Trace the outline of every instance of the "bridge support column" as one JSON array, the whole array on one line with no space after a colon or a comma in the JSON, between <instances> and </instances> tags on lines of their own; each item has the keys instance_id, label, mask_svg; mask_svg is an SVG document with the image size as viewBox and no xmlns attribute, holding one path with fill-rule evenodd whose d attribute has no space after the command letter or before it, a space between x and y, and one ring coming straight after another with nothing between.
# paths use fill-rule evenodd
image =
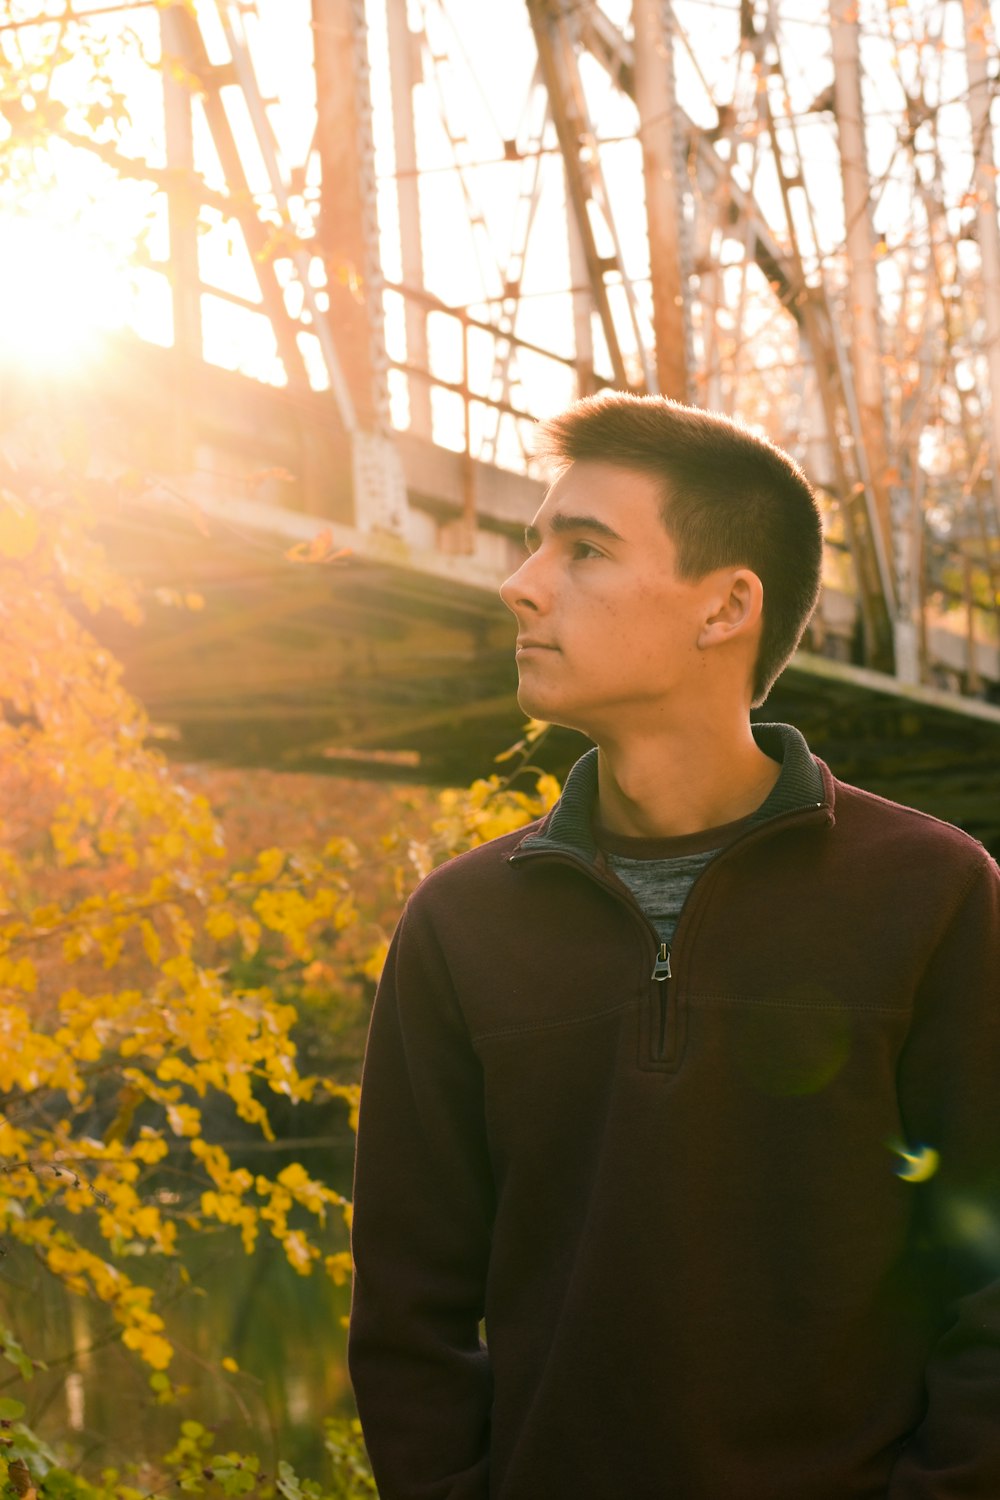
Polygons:
<instances>
[{"instance_id":1,"label":"bridge support column","mask_svg":"<svg viewBox=\"0 0 1000 1500\"><path fill-rule=\"evenodd\" d=\"M360 426L368 430L388 428L388 405L384 346L381 273L379 259L369 76L363 0L312 0L317 107L317 146L321 167L322 199L318 237L326 269L330 324Z\"/></svg>"},{"instance_id":2,"label":"bridge support column","mask_svg":"<svg viewBox=\"0 0 1000 1500\"><path fill-rule=\"evenodd\" d=\"M859 25L855 0L831 0L830 10L836 122L842 173L850 305L850 358L856 396L858 420L874 502L875 516L887 559L893 556L893 522L882 373L878 294L871 215L871 190L868 170L860 76Z\"/></svg>"},{"instance_id":3,"label":"bridge support column","mask_svg":"<svg viewBox=\"0 0 1000 1500\"><path fill-rule=\"evenodd\" d=\"M635 99L640 118L653 302L657 381L661 394L680 401L690 400L688 330L682 236L683 227L679 167L683 160L683 142L677 141L671 11L667 0L633 0Z\"/></svg>"},{"instance_id":4,"label":"bridge support column","mask_svg":"<svg viewBox=\"0 0 1000 1500\"><path fill-rule=\"evenodd\" d=\"M975 190L977 214L977 235L980 252L982 295L986 326L985 342L990 380L990 440L993 498L1000 516L1000 246L994 144L990 108L994 93L994 85L989 76L987 62L989 51L995 51L996 43L988 0L961 0L964 15L969 108L975 157Z\"/></svg>"},{"instance_id":5,"label":"bridge support column","mask_svg":"<svg viewBox=\"0 0 1000 1500\"><path fill-rule=\"evenodd\" d=\"M391 84L396 185L399 220L402 284L409 289L424 290L424 273L420 200L413 104L413 89L419 80L416 51L417 37L408 29L407 0L386 0L388 48ZM425 309L417 302L407 297L405 305L406 358L409 365L428 370L427 322ZM429 382L411 374L407 376L409 404L410 430L420 437L431 439L432 425Z\"/></svg>"}]
</instances>

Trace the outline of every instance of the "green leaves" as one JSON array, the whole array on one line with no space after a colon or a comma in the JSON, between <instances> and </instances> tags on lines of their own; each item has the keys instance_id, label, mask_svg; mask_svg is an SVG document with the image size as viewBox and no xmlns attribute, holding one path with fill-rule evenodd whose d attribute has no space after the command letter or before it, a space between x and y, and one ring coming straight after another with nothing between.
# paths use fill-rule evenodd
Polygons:
<instances>
[{"instance_id":1,"label":"green leaves","mask_svg":"<svg viewBox=\"0 0 1000 1500\"><path fill-rule=\"evenodd\" d=\"M27 1382L32 1380L36 1368L44 1368L44 1366L36 1365L26 1353L9 1329L0 1325L0 1356L17 1369L23 1380Z\"/></svg>"},{"instance_id":2,"label":"green leaves","mask_svg":"<svg viewBox=\"0 0 1000 1500\"><path fill-rule=\"evenodd\" d=\"M80 1476L63 1467L56 1466L49 1469L44 1477L44 1500L100 1500L100 1491Z\"/></svg>"},{"instance_id":3,"label":"green leaves","mask_svg":"<svg viewBox=\"0 0 1000 1500\"><path fill-rule=\"evenodd\" d=\"M249 1493L257 1488L259 1469L259 1459L254 1456L243 1456L233 1453L223 1455L213 1455L203 1473L205 1478L210 1478L217 1482L223 1494L228 1497Z\"/></svg>"},{"instance_id":4,"label":"green leaves","mask_svg":"<svg viewBox=\"0 0 1000 1500\"><path fill-rule=\"evenodd\" d=\"M154 1465L168 1472L172 1481L164 1490L175 1487L184 1493L207 1496L207 1500L231 1500L246 1495L258 1500L377 1500L377 1492L364 1447L359 1421L346 1418L330 1418L325 1425L325 1447L332 1464L328 1479L301 1478L288 1462L281 1460L273 1477L262 1472L260 1458L253 1454L212 1452L216 1434L196 1418L181 1421L177 1444ZM0 1497L15 1500L14 1478L29 1485L32 1496L41 1484L46 1500L139 1500L136 1475L151 1463L148 1455L138 1454L122 1473L115 1469L104 1470L98 1483L61 1466L58 1456L22 1420L26 1409L21 1401L0 1397Z\"/></svg>"}]
</instances>

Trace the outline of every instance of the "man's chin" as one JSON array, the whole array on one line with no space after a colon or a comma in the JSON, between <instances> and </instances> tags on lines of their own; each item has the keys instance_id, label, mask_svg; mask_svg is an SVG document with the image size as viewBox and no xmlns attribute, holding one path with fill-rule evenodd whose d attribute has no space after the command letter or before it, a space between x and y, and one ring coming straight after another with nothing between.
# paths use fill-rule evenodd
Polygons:
<instances>
[{"instance_id":1,"label":"man's chin","mask_svg":"<svg viewBox=\"0 0 1000 1500\"><path fill-rule=\"evenodd\" d=\"M587 732L569 705L561 704L554 698L533 690L530 685L522 683L518 691L517 698L518 706L527 717L558 727Z\"/></svg>"}]
</instances>

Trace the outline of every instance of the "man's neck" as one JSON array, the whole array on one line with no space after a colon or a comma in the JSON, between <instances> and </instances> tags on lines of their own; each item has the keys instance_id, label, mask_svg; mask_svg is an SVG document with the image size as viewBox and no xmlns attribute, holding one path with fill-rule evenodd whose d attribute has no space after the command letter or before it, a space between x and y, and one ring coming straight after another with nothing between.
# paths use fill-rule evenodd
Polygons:
<instances>
[{"instance_id":1,"label":"man's neck","mask_svg":"<svg viewBox=\"0 0 1000 1500\"><path fill-rule=\"evenodd\" d=\"M704 735L681 733L600 744L598 757L599 821L608 831L634 837L670 837L688 835L734 822L753 813L766 799L780 775L780 765L763 753L754 741L748 720L736 733Z\"/></svg>"}]
</instances>

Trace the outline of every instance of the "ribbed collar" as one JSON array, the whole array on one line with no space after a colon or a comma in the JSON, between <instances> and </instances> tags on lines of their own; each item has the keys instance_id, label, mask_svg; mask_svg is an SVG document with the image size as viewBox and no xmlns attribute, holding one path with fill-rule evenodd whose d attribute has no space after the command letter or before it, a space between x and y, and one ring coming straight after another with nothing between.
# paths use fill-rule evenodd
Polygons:
<instances>
[{"instance_id":1,"label":"ribbed collar","mask_svg":"<svg viewBox=\"0 0 1000 1500\"><path fill-rule=\"evenodd\" d=\"M598 795L598 749L594 747L585 753L572 767L566 779L561 796L538 831L525 837L517 847L516 853L545 849L571 851L593 863L599 856L593 833L593 815ZM755 825L797 808L821 805L824 799L823 778L802 734L791 725L779 724L752 724L753 736L760 749L782 765L779 777L767 799L748 821Z\"/></svg>"}]
</instances>

